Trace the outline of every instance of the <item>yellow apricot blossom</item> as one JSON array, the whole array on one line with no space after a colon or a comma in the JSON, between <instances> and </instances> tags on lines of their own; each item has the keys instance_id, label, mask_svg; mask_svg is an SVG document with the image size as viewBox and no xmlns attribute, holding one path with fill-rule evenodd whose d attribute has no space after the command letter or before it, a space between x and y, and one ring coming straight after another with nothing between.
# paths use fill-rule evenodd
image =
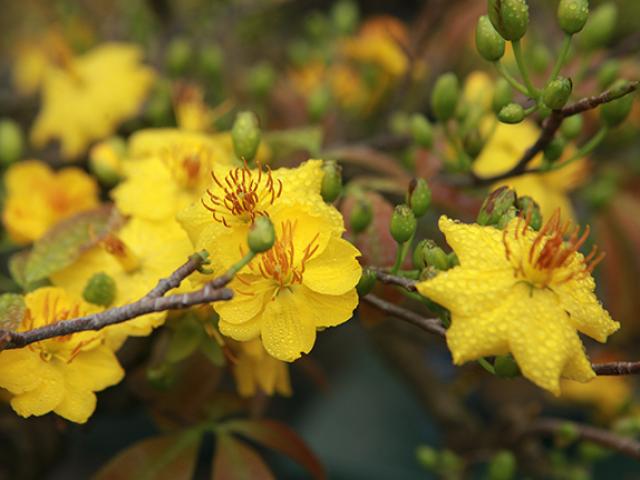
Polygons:
<instances>
[{"instance_id":1,"label":"yellow apricot blossom","mask_svg":"<svg viewBox=\"0 0 640 480\"><path fill-rule=\"evenodd\" d=\"M247 342L234 342L236 346L233 350L237 350L235 361L232 365L232 370L240 396L251 397L256 395L260 391L270 396L276 393L285 396L290 396L292 392L287 364L267 354L259 339L255 339Z\"/></svg>"},{"instance_id":2,"label":"yellow apricot blossom","mask_svg":"<svg viewBox=\"0 0 640 480\"><path fill-rule=\"evenodd\" d=\"M154 74L150 68L141 64L142 50L136 46L120 43L105 43L81 56L74 58L69 55L61 59L59 67L51 67L46 70L43 82L43 107L37 117L31 133L31 138L36 147L41 147L54 138L60 140L63 155L68 158L75 158L82 154L91 142L104 138L112 134L120 123L135 114L140 107L152 85Z\"/></svg>"},{"instance_id":3,"label":"yellow apricot blossom","mask_svg":"<svg viewBox=\"0 0 640 480\"><path fill-rule=\"evenodd\" d=\"M214 308L220 317L219 326L221 333L239 341L247 341L260 338L267 352L277 359L290 362L311 350L315 342L316 330L339 325L349 319L358 302L358 298L355 287L361 275L361 268L356 258L360 253L354 246L331 231L333 227L326 219L305 214L302 207L292 206L285 216L286 220L274 223L276 231L276 240L272 248L254 259L246 268L236 275L230 286L236 293L231 301L214 303Z\"/></svg>"},{"instance_id":4,"label":"yellow apricot blossom","mask_svg":"<svg viewBox=\"0 0 640 480\"><path fill-rule=\"evenodd\" d=\"M462 224L442 216L438 225L459 259L460 265L418 284L418 292L450 310L452 318L447 334L447 343L456 365L486 356L512 353L525 377L556 395L560 394L559 377L586 382L595 376L577 331L603 342L620 327L602 307L594 294L595 284L590 272L601 257L595 257L595 249L586 258L577 251L587 238L587 233L579 236L576 228L565 242L570 223L562 224L557 211L537 233L521 218L512 220L504 231L491 227Z\"/></svg>"},{"instance_id":5,"label":"yellow apricot blossom","mask_svg":"<svg viewBox=\"0 0 640 480\"><path fill-rule=\"evenodd\" d=\"M586 159L581 159L559 169L544 173L537 173L522 175L497 182L491 189L506 185L515 190L519 196L530 196L539 204L544 220L549 219L556 209L560 209L562 216L575 221L575 215L568 194L582 183L585 177L588 163ZM509 170L518 162L524 151L536 142L540 133L539 128L533 123L526 120L518 124L512 125L498 123L489 138L482 151L473 164L474 173L480 177L487 177L497 175ZM540 166L542 159L542 153L535 157L529 166L534 167ZM558 159L559 164L572 153L573 148L568 148L564 158Z\"/></svg>"},{"instance_id":6,"label":"yellow apricot blossom","mask_svg":"<svg viewBox=\"0 0 640 480\"><path fill-rule=\"evenodd\" d=\"M57 172L52 171L45 163L33 159L14 164L9 168L4 177L7 195L3 212L3 222L12 239L19 243L28 243L38 239L55 224L79 212L88 210L98 205L98 188L94 179L78 168L65 168Z\"/></svg>"},{"instance_id":7,"label":"yellow apricot blossom","mask_svg":"<svg viewBox=\"0 0 640 480\"><path fill-rule=\"evenodd\" d=\"M96 392L120 382L124 374L113 351L103 344L103 333L94 331L86 331L36 342L20 349L0 351L0 386L12 393L11 406L20 415L24 417L43 415L51 411L73 422L85 423L96 408ZM95 312L96 308L77 300L60 288L46 287L27 294L25 300L27 310L18 331L29 330Z\"/></svg>"},{"instance_id":8,"label":"yellow apricot blossom","mask_svg":"<svg viewBox=\"0 0 640 480\"><path fill-rule=\"evenodd\" d=\"M632 394L632 387L626 378L619 376L599 376L587 383L581 383L566 381L561 382L561 387L562 393L560 399L578 404L588 405L592 405L603 418L611 418L621 411L624 406L631 400Z\"/></svg>"}]
</instances>

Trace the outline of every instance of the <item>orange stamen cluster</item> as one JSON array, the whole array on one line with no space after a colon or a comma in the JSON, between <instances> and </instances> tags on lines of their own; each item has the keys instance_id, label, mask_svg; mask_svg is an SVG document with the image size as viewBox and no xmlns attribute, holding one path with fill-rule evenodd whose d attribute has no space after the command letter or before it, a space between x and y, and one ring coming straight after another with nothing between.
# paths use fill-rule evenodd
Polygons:
<instances>
[{"instance_id":1,"label":"orange stamen cluster","mask_svg":"<svg viewBox=\"0 0 640 480\"><path fill-rule=\"evenodd\" d=\"M204 207L211 212L214 220L221 223L227 227L231 227L225 217L228 215L241 218L248 222L252 222L259 215L266 215L265 209L281 196L283 188L282 180L275 180L268 165L265 174L259 164L257 170L257 174L249 169L246 163L243 167L232 169L221 182L212 171L211 175L215 183L223 193L217 195L209 189L207 193L211 206L202 200Z\"/></svg>"},{"instance_id":2,"label":"orange stamen cluster","mask_svg":"<svg viewBox=\"0 0 640 480\"><path fill-rule=\"evenodd\" d=\"M204 145L191 145L177 144L163 150L161 153L162 160L173 175L177 183L188 189L196 188L200 182L201 176L205 170L212 162L212 152Z\"/></svg>"}]
</instances>

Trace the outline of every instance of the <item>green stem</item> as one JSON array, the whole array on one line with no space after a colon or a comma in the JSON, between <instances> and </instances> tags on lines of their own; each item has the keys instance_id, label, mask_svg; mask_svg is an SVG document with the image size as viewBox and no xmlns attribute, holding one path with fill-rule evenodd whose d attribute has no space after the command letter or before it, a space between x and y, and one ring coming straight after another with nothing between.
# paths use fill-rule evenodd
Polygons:
<instances>
[{"instance_id":1,"label":"green stem","mask_svg":"<svg viewBox=\"0 0 640 480\"><path fill-rule=\"evenodd\" d=\"M513 50L517 65L525 85L526 85L528 91L528 95L533 99L537 101L539 94L537 90L532 83L530 79L528 71L525 62L520 42L521 41L517 40L512 42Z\"/></svg>"},{"instance_id":2,"label":"green stem","mask_svg":"<svg viewBox=\"0 0 640 480\"><path fill-rule=\"evenodd\" d=\"M589 154L599 146L606 136L609 130L607 126L602 126L594 136L574 153L569 159L563 162L553 165L549 169L549 171L557 170L561 169L574 162L584 157Z\"/></svg>"},{"instance_id":3,"label":"green stem","mask_svg":"<svg viewBox=\"0 0 640 480\"><path fill-rule=\"evenodd\" d=\"M494 366L489 363L485 358L481 357L482 358L478 359L478 363L486 370L493 375L495 375L495 370Z\"/></svg>"},{"instance_id":4,"label":"green stem","mask_svg":"<svg viewBox=\"0 0 640 480\"><path fill-rule=\"evenodd\" d=\"M494 62L494 65L499 73L503 76L512 87L520 92L525 95L529 93L526 87L515 79L506 69L500 62Z\"/></svg>"},{"instance_id":5,"label":"green stem","mask_svg":"<svg viewBox=\"0 0 640 480\"><path fill-rule=\"evenodd\" d=\"M415 233L409 238L409 240L398 246L396 255L396 259L393 267L390 273L397 274L401 267L405 259L409 249L413 241Z\"/></svg>"},{"instance_id":6,"label":"green stem","mask_svg":"<svg viewBox=\"0 0 640 480\"><path fill-rule=\"evenodd\" d=\"M572 39L572 35L568 34L565 34L560 52L557 60L554 66L549 80L547 84L556 79L565 61L569 51Z\"/></svg>"},{"instance_id":7,"label":"green stem","mask_svg":"<svg viewBox=\"0 0 640 480\"><path fill-rule=\"evenodd\" d=\"M231 267L229 269L227 274L232 277L236 274L254 258L256 254L250 250L244 257Z\"/></svg>"},{"instance_id":8,"label":"green stem","mask_svg":"<svg viewBox=\"0 0 640 480\"><path fill-rule=\"evenodd\" d=\"M536 104L524 110L525 117L535 112L539 109L540 106L537 102Z\"/></svg>"}]
</instances>

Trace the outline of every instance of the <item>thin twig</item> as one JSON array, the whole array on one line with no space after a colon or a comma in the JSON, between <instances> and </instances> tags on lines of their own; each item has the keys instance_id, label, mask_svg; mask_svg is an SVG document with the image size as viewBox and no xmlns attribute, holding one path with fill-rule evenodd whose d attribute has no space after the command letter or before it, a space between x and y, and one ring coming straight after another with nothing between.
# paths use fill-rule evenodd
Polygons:
<instances>
[{"instance_id":1,"label":"thin twig","mask_svg":"<svg viewBox=\"0 0 640 480\"><path fill-rule=\"evenodd\" d=\"M640 374L640 362L624 362L616 362L593 364L592 367L595 373L599 376L610 376L629 375Z\"/></svg>"},{"instance_id":2,"label":"thin twig","mask_svg":"<svg viewBox=\"0 0 640 480\"><path fill-rule=\"evenodd\" d=\"M369 304L386 313L393 316L406 321L428 332L444 338L447 332L438 319L434 318L426 318L410 310L398 306L382 299L374 295L370 294L362 297L362 300Z\"/></svg>"},{"instance_id":3,"label":"thin twig","mask_svg":"<svg viewBox=\"0 0 640 480\"><path fill-rule=\"evenodd\" d=\"M205 257L199 253L190 256L186 262L172 273L169 277L159 280L157 285L145 296L149 298L155 298L163 296L169 291L179 286L184 279L197 270L205 263Z\"/></svg>"},{"instance_id":4,"label":"thin twig","mask_svg":"<svg viewBox=\"0 0 640 480\"><path fill-rule=\"evenodd\" d=\"M391 274L379 269L371 269L375 274L377 279L381 282L387 284L399 286L404 288L409 291L416 291L415 280Z\"/></svg>"}]
</instances>

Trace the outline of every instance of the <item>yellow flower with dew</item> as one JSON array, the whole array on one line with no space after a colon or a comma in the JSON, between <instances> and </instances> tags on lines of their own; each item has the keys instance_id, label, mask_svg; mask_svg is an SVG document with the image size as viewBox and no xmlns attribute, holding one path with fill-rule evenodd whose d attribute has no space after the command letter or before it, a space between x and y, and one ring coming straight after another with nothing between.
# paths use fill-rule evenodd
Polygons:
<instances>
[{"instance_id":1,"label":"yellow flower with dew","mask_svg":"<svg viewBox=\"0 0 640 480\"><path fill-rule=\"evenodd\" d=\"M232 364L232 371L235 379L238 392L242 397L252 397L261 391L269 396L277 394L284 396L290 396L292 392L288 368L287 364L268 355L258 338L247 342L234 342L236 354L235 360Z\"/></svg>"},{"instance_id":2,"label":"yellow flower with dew","mask_svg":"<svg viewBox=\"0 0 640 480\"><path fill-rule=\"evenodd\" d=\"M78 168L65 168L57 172L52 171L45 163L33 159L13 164L7 171L4 178L7 194L3 211L3 224L14 241L20 243L28 243L38 239L53 226L60 221L72 216L77 213L91 209L98 205L98 188L94 179Z\"/></svg>"},{"instance_id":3,"label":"yellow flower with dew","mask_svg":"<svg viewBox=\"0 0 640 480\"><path fill-rule=\"evenodd\" d=\"M587 238L588 230L580 236L577 228L569 233L569 222L562 224L557 211L538 232L531 229L526 219L518 218L511 221L504 231L491 227L462 224L442 216L438 225L459 259L460 265L416 285L420 293L451 311L451 325L447 332L447 343L456 365L486 356L512 353L525 377L556 395L560 394L559 377L586 382L595 376L577 331L603 342L620 327L602 307L594 293L595 283L590 273L603 255L597 256L595 248L586 258L578 250Z\"/></svg>"},{"instance_id":4,"label":"yellow flower with dew","mask_svg":"<svg viewBox=\"0 0 640 480\"><path fill-rule=\"evenodd\" d=\"M185 233L175 221L159 223L133 218L118 232L110 235L98 245L83 253L76 262L51 276L54 285L61 286L73 294L81 296L88 281L94 274L104 272L116 282L116 295L112 306L124 305L140 299L157 284L158 280L168 276L178 267L184 263L193 250ZM153 328L163 323L167 312L159 312L145 315L107 328L105 330L109 344L115 348L120 346L127 336L144 336L150 334ZM177 290L184 291L190 288L188 281Z\"/></svg>"},{"instance_id":5,"label":"yellow flower with dew","mask_svg":"<svg viewBox=\"0 0 640 480\"><path fill-rule=\"evenodd\" d=\"M197 251L205 249L209 252L213 268L218 273L236 263L241 256L240 250L246 247L247 234L257 216L269 216L275 224L279 221L302 214L318 222L324 221L330 231L340 236L344 229L342 217L336 209L323 202L320 192L323 177L322 160L310 160L296 168L281 168L273 171L268 168L259 167L251 170L247 166L233 168L215 165L212 173L213 181L199 202L192 204L178 214L178 220L187 232Z\"/></svg>"},{"instance_id":6,"label":"yellow flower with dew","mask_svg":"<svg viewBox=\"0 0 640 480\"><path fill-rule=\"evenodd\" d=\"M575 221L575 214L568 194L580 185L586 176L588 163L587 159L581 159L559 169L544 173L533 173L510 178L498 182L491 187L492 190L505 185L515 190L519 196L530 196L539 204L544 219L549 219L556 209L560 209L562 216ZM530 121L524 121L518 124L512 125L498 123L489 138L482 151L473 164L474 173L480 177L487 177L497 175L509 170L518 162L524 151L536 142L540 133L539 128ZM538 154L530 164L531 168L540 166L542 162L542 154ZM556 161L560 163L568 158L574 151L573 146L566 149L564 157Z\"/></svg>"},{"instance_id":7,"label":"yellow flower with dew","mask_svg":"<svg viewBox=\"0 0 640 480\"><path fill-rule=\"evenodd\" d=\"M235 292L234 298L228 302L220 302L213 305L220 317L219 326L221 333L239 341L247 341L260 338L266 351L277 359L290 362L311 350L315 342L316 330L339 325L349 319L358 302L358 298L355 287L361 275L361 268L356 258L361 254L355 247L332 232L333 226L325 219L308 215L302 207L292 206L286 220L275 222L276 240L271 249L259 255L244 269L236 275L230 286Z\"/></svg>"},{"instance_id":8,"label":"yellow flower with dew","mask_svg":"<svg viewBox=\"0 0 640 480\"><path fill-rule=\"evenodd\" d=\"M32 141L38 147L43 147L49 140L57 139L61 141L62 154L68 158L75 158L82 154L91 142L105 138L114 132L120 123L135 114L140 107L151 87L154 79L154 71L140 63L143 51L134 45L115 43L105 43L76 58L67 55L59 63L61 67L52 67L46 70L43 86L43 106L35 121L31 134Z\"/></svg>"},{"instance_id":9,"label":"yellow flower with dew","mask_svg":"<svg viewBox=\"0 0 640 480\"><path fill-rule=\"evenodd\" d=\"M96 392L116 384L122 380L124 373L113 351L103 343L103 333L96 331L86 331L36 342L20 349L0 351L0 386L12 393L11 406L20 415L24 417L43 415L51 411L73 422L85 423L96 408ZM18 331L30 330L96 312L96 308L77 300L60 288L46 287L27 294L25 298L26 312Z\"/></svg>"}]
</instances>

